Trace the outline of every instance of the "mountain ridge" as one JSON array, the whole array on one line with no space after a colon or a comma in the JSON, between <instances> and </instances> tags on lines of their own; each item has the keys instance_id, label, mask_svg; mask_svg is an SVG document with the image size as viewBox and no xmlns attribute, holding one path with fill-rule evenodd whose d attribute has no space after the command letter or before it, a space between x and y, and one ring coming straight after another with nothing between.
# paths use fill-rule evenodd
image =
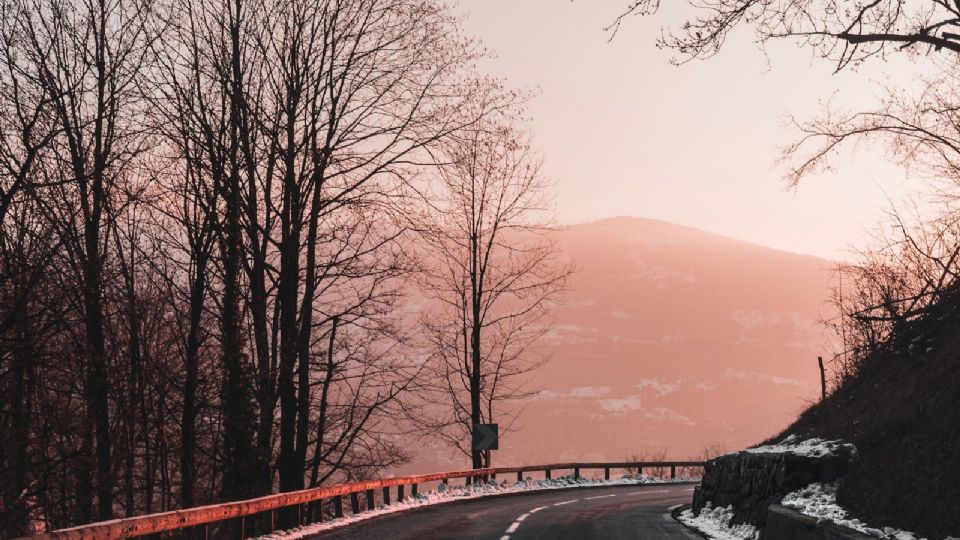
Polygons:
<instances>
[{"instance_id":1,"label":"mountain ridge","mask_svg":"<svg viewBox=\"0 0 960 540\"><path fill-rule=\"evenodd\" d=\"M565 223L558 225L561 230L565 229L618 224L634 224L638 222L645 224L679 230L714 238L725 241L742 244L746 247L752 247L770 250L789 255L814 259L835 265L840 261L814 254L799 252L784 248L764 244L712 231L696 226L678 223L662 219L628 215L618 215L593 220L571 223Z\"/></svg>"},{"instance_id":2,"label":"mountain ridge","mask_svg":"<svg viewBox=\"0 0 960 540\"><path fill-rule=\"evenodd\" d=\"M832 261L760 245L660 220L622 216L566 226L552 233L562 257L580 268L571 278L566 298L554 312L555 324L537 348L552 360L532 373L530 384L542 391L522 405L512 432L502 428L500 446L493 463L508 464L578 460L622 460L632 455L666 453L669 458L691 458L713 443L733 449L756 443L779 431L820 391L816 356L824 354L825 342L819 319L829 294ZM418 471L463 467L462 458L439 446L423 450L417 460L403 470Z\"/></svg>"}]
</instances>

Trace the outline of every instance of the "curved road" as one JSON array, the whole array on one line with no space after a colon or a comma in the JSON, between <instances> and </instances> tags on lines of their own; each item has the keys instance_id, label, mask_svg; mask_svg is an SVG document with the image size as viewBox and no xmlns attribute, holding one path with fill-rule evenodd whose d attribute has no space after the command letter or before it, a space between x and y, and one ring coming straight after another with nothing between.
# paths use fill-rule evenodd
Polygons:
<instances>
[{"instance_id":1,"label":"curved road","mask_svg":"<svg viewBox=\"0 0 960 540\"><path fill-rule=\"evenodd\" d=\"M473 540L594 539L699 539L670 517L668 508L692 501L693 485L649 485L583 488L526 493L462 501L418 508L368 519L351 525L325 531L311 538L318 540L395 539L424 540L455 539Z\"/></svg>"}]
</instances>

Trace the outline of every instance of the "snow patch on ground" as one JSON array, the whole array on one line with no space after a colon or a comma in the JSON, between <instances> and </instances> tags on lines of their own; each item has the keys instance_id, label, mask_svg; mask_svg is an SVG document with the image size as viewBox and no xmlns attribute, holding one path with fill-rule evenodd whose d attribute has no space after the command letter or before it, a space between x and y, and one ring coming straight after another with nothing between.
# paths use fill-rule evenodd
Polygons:
<instances>
[{"instance_id":1,"label":"snow patch on ground","mask_svg":"<svg viewBox=\"0 0 960 540\"><path fill-rule=\"evenodd\" d=\"M699 531L713 540L755 540L760 536L755 526L748 524L730 525L733 514L733 506L713 508L708 502L698 515L694 515L691 509L684 510L676 517L684 524Z\"/></svg>"},{"instance_id":2,"label":"snow patch on ground","mask_svg":"<svg viewBox=\"0 0 960 540\"><path fill-rule=\"evenodd\" d=\"M765 454L788 453L801 456L814 457L821 457L834 455L839 448L846 447L850 449L855 453L857 449L851 444L840 441L832 441L815 438L800 441L796 435L790 435L779 443L746 449L745 452L756 454Z\"/></svg>"},{"instance_id":3,"label":"snow patch on ground","mask_svg":"<svg viewBox=\"0 0 960 540\"><path fill-rule=\"evenodd\" d=\"M836 503L837 483L825 484L814 483L795 492L790 493L783 498L781 505L798 511L803 514L825 521L830 521L842 526L853 529L877 538L897 540L918 540L913 533L887 527L880 529L870 527L858 519L850 517L848 513Z\"/></svg>"},{"instance_id":4,"label":"snow patch on ground","mask_svg":"<svg viewBox=\"0 0 960 540\"><path fill-rule=\"evenodd\" d=\"M582 477L577 479L571 474L547 480L534 480L529 478L522 482L479 483L468 486L452 486L440 484L437 489L424 493L420 493L415 497L407 497L401 502L394 502L388 506L379 504L375 510L355 515L346 514L343 518L312 524L286 531L277 531L271 534L257 537L257 540L293 540L311 536L323 531L351 524L374 517L424 506L439 504L455 500L471 499L498 494L506 494L527 491L560 489L574 487L663 484L699 481L699 478L678 477L674 480L644 475L625 475L618 479L607 480Z\"/></svg>"}]
</instances>

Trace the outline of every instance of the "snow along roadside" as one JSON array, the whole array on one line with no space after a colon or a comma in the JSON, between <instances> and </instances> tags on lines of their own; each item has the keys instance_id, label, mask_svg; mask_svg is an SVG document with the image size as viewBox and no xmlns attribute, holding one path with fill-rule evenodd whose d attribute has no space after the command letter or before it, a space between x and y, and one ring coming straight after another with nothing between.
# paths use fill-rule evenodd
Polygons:
<instances>
[{"instance_id":1,"label":"snow along roadside","mask_svg":"<svg viewBox=\"0 0 960 540\"><path fill-rule=\"evenodd\" d=\"M870 527L858 519L850 517L848 513L836 503L837 483L825 484L815 483L785 496L780 504L821 521L828 521L860 532L876 538L891 540L919 540L914 533L888 527L881 529ZM682 523L702 533L712 540L755 540L759 537L758 530L752 524L730 525L733 514L732 506L713 508L708 502L698 517L694 516L691 508L681 512L677 517Z\"/></svg>"},{"instance_id":2,"label":"snow along roadside","mask_svg":"<svg viewBox=\"0 0 960 540\"><path fill-rule=\"evenodd\" d=\"M916 534L889 527L881 529L870 527L858 519L850 517L848 513L836 503L836 495L838 484L835 482L828 484L815 483L785 496L780 504L808 516L814 517L823 521L830 521L838 525L850 528L877 538L899 540L917 540Z\"/></svg>"},{"instance_id":3,"label":"snow along roadside","mask_svg":"<svg viewBox=\"0 0 960 540\"><path fill-rule=\"evenodd\" d=\"M374 510L355 515L350 515L285 531L277 531L271 534L257 537L257 540L293 540L306 537L327 530L351 524L375 517L416 508L460 500L474 499L494 495L516 493L530 491L543 491L576 487L666 484L696 482L699 478L679 477L673 480L643 475L626 475L616 480L606 480L581 477L577 480L570 474L553 479L547 480L534 480L528 479L522 482L479 483L468 486L449 486L441 484L434 490L405 498L403 502L394 502L388 506L380 505Z\"/></svg>"},{"instance_id":4,"label":"snow along roadside","mask_svg":"<svg viewBox=\"0 0 960 540\"><path fill-rule=\"evenodd\" d=\"M696 517L689 508L678 514L677 518L681 523L702 533L712 540L755 540L760 536L756 527L750 524L731 525L730 522L733 516L733 506L713 508L709 501Z\"/></svg>"}]
</instances>

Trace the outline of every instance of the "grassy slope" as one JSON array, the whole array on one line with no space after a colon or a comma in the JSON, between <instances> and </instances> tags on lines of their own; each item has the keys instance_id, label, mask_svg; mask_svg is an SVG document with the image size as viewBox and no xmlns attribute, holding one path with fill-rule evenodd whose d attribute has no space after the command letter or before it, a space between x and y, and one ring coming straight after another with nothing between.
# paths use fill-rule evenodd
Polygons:
<instances>
[{"instance_id":1,"label":"grassy slope","mask_svg":"<svg viewBox=\"0 0 960 540\"><path fill-rule=\"evenodd\" d=\"M960 535L960 330L960 316L953 314L934 325L921 322L901 334L915 340L912 351L902 342L891 351L877 354L866 361L857 379L848 382L825 401L808 409L783 434L846 440L855 444L860 452L861 462L842 483L838 495L838 503L872 526L890 526L916 532L931 539Z\"/></svg>"}]
</instances>

